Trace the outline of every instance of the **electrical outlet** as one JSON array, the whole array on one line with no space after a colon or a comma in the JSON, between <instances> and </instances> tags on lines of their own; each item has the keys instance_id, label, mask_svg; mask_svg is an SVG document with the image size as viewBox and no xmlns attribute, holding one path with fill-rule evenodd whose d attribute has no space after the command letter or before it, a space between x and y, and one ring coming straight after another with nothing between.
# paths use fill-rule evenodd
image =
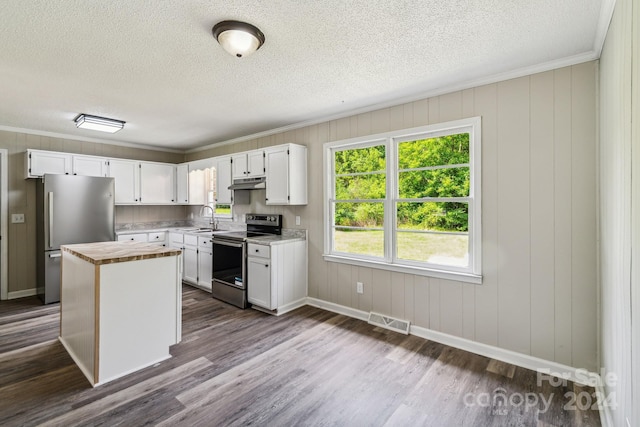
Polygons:
<instances>
[{"instance_id":1,"label":"electrical outlet","mask_svg":"<svg viewBox=\"0 0 640 427\"><path fill-rule=\"evenodd\" d=\"M295 219L295 223L296 225L300 225L301 224L301 220L300 216L296 216Z\"/></svg>"},{"instance_id":2,"label":"electrical outlet","mask_svg":"<svg viewBox=\"0 0 640 427\"><path fill-rule=\"evenodd\" d=\"M12 223L24 223L25 221L24 214L13 214L12 213L11 218Z\"/></svg>"},{"instance_id":3,"label":"electrical outlet","mask_svg":"<svg viewBox=\"0 0 640 427\"><path fill-rule=\"evenodd\" d=\"M357 282L356 285L356 290L358 294L363 294L363 283L361 282Z\"/></svg>"}]
</instances>

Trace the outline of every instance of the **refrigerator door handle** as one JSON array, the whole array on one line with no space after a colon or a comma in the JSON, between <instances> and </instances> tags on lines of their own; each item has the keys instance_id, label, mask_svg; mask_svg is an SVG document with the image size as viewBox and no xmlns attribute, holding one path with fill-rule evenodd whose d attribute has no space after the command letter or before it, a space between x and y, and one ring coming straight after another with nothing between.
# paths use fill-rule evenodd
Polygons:
<instances>
[{"instance_id":1,"label":"refrigerator door handle","mask_svg":"<svg viewBox=\"0 0 640 427\"><path fill-rule=\"evenodd\" d=\"M49 231L48 235L49 239L48 245L49 243L49 248L53 247L52 241L53 243L52 233L53 235L53 192L48 192L48 225Z\"/></svg>"},{"instance_id":2,"label":"refrigerator door handle","mask_svg":"<svg viewBox=\"0 0 640 427\"><path fill-rule=\"evenodd\" d=\"M56 253L58 254L49 254L49 258L56 258L61 257L61 253Z\"/></svg>"}]
</instances>

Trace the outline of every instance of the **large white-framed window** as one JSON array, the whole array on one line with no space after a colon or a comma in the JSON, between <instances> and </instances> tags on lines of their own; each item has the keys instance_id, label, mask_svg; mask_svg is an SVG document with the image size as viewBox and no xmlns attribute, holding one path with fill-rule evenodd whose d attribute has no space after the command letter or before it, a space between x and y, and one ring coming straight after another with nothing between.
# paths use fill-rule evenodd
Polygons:
<instances>
[{"instance_id":1,"label":"large white-framed window","mask_svg":"<svg viewBox=\"0 0 640 427\"><path fill-rule=\"evenodd\" d=\"M481 283L481 119L477 117L334 142L324 144L325 260L477 283Z\"/></svg>"}]
</instances>

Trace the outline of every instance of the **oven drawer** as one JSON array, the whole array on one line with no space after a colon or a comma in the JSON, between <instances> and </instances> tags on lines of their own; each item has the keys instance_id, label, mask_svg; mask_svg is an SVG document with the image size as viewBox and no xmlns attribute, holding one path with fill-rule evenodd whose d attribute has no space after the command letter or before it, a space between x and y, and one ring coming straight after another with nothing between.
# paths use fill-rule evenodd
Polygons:
<instances>
[{"instance_id":1,"label":"oven drawer","mask_svg":"<svg viewBox=\"0 0 640 427\"><path fill-rule=\"evenodd\" d=\"M270 246L266 245L262 245L250 243L248 245L248 256L253 257L271 258L270 257Z\"/></svg>"}]
</instances>

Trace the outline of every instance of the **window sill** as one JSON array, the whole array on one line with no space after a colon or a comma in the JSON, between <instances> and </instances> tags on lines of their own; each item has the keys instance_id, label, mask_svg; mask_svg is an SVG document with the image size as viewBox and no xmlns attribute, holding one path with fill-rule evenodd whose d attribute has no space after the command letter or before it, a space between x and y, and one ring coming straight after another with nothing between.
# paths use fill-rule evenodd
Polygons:
<instances>
[{"instance_id":1,"label":"window sill","mask_svg":"<svg viewBox=\"0 0 640 427\"><path fill-rule=\"evenodd\" d=\"M482 275L441 270L421 268L416 267L365 260L340 256L330 255L325 254L323 257L325 261L354 265L391 271L419 275L475 284L482 284Z\"/></svg>"}]
</instances>

